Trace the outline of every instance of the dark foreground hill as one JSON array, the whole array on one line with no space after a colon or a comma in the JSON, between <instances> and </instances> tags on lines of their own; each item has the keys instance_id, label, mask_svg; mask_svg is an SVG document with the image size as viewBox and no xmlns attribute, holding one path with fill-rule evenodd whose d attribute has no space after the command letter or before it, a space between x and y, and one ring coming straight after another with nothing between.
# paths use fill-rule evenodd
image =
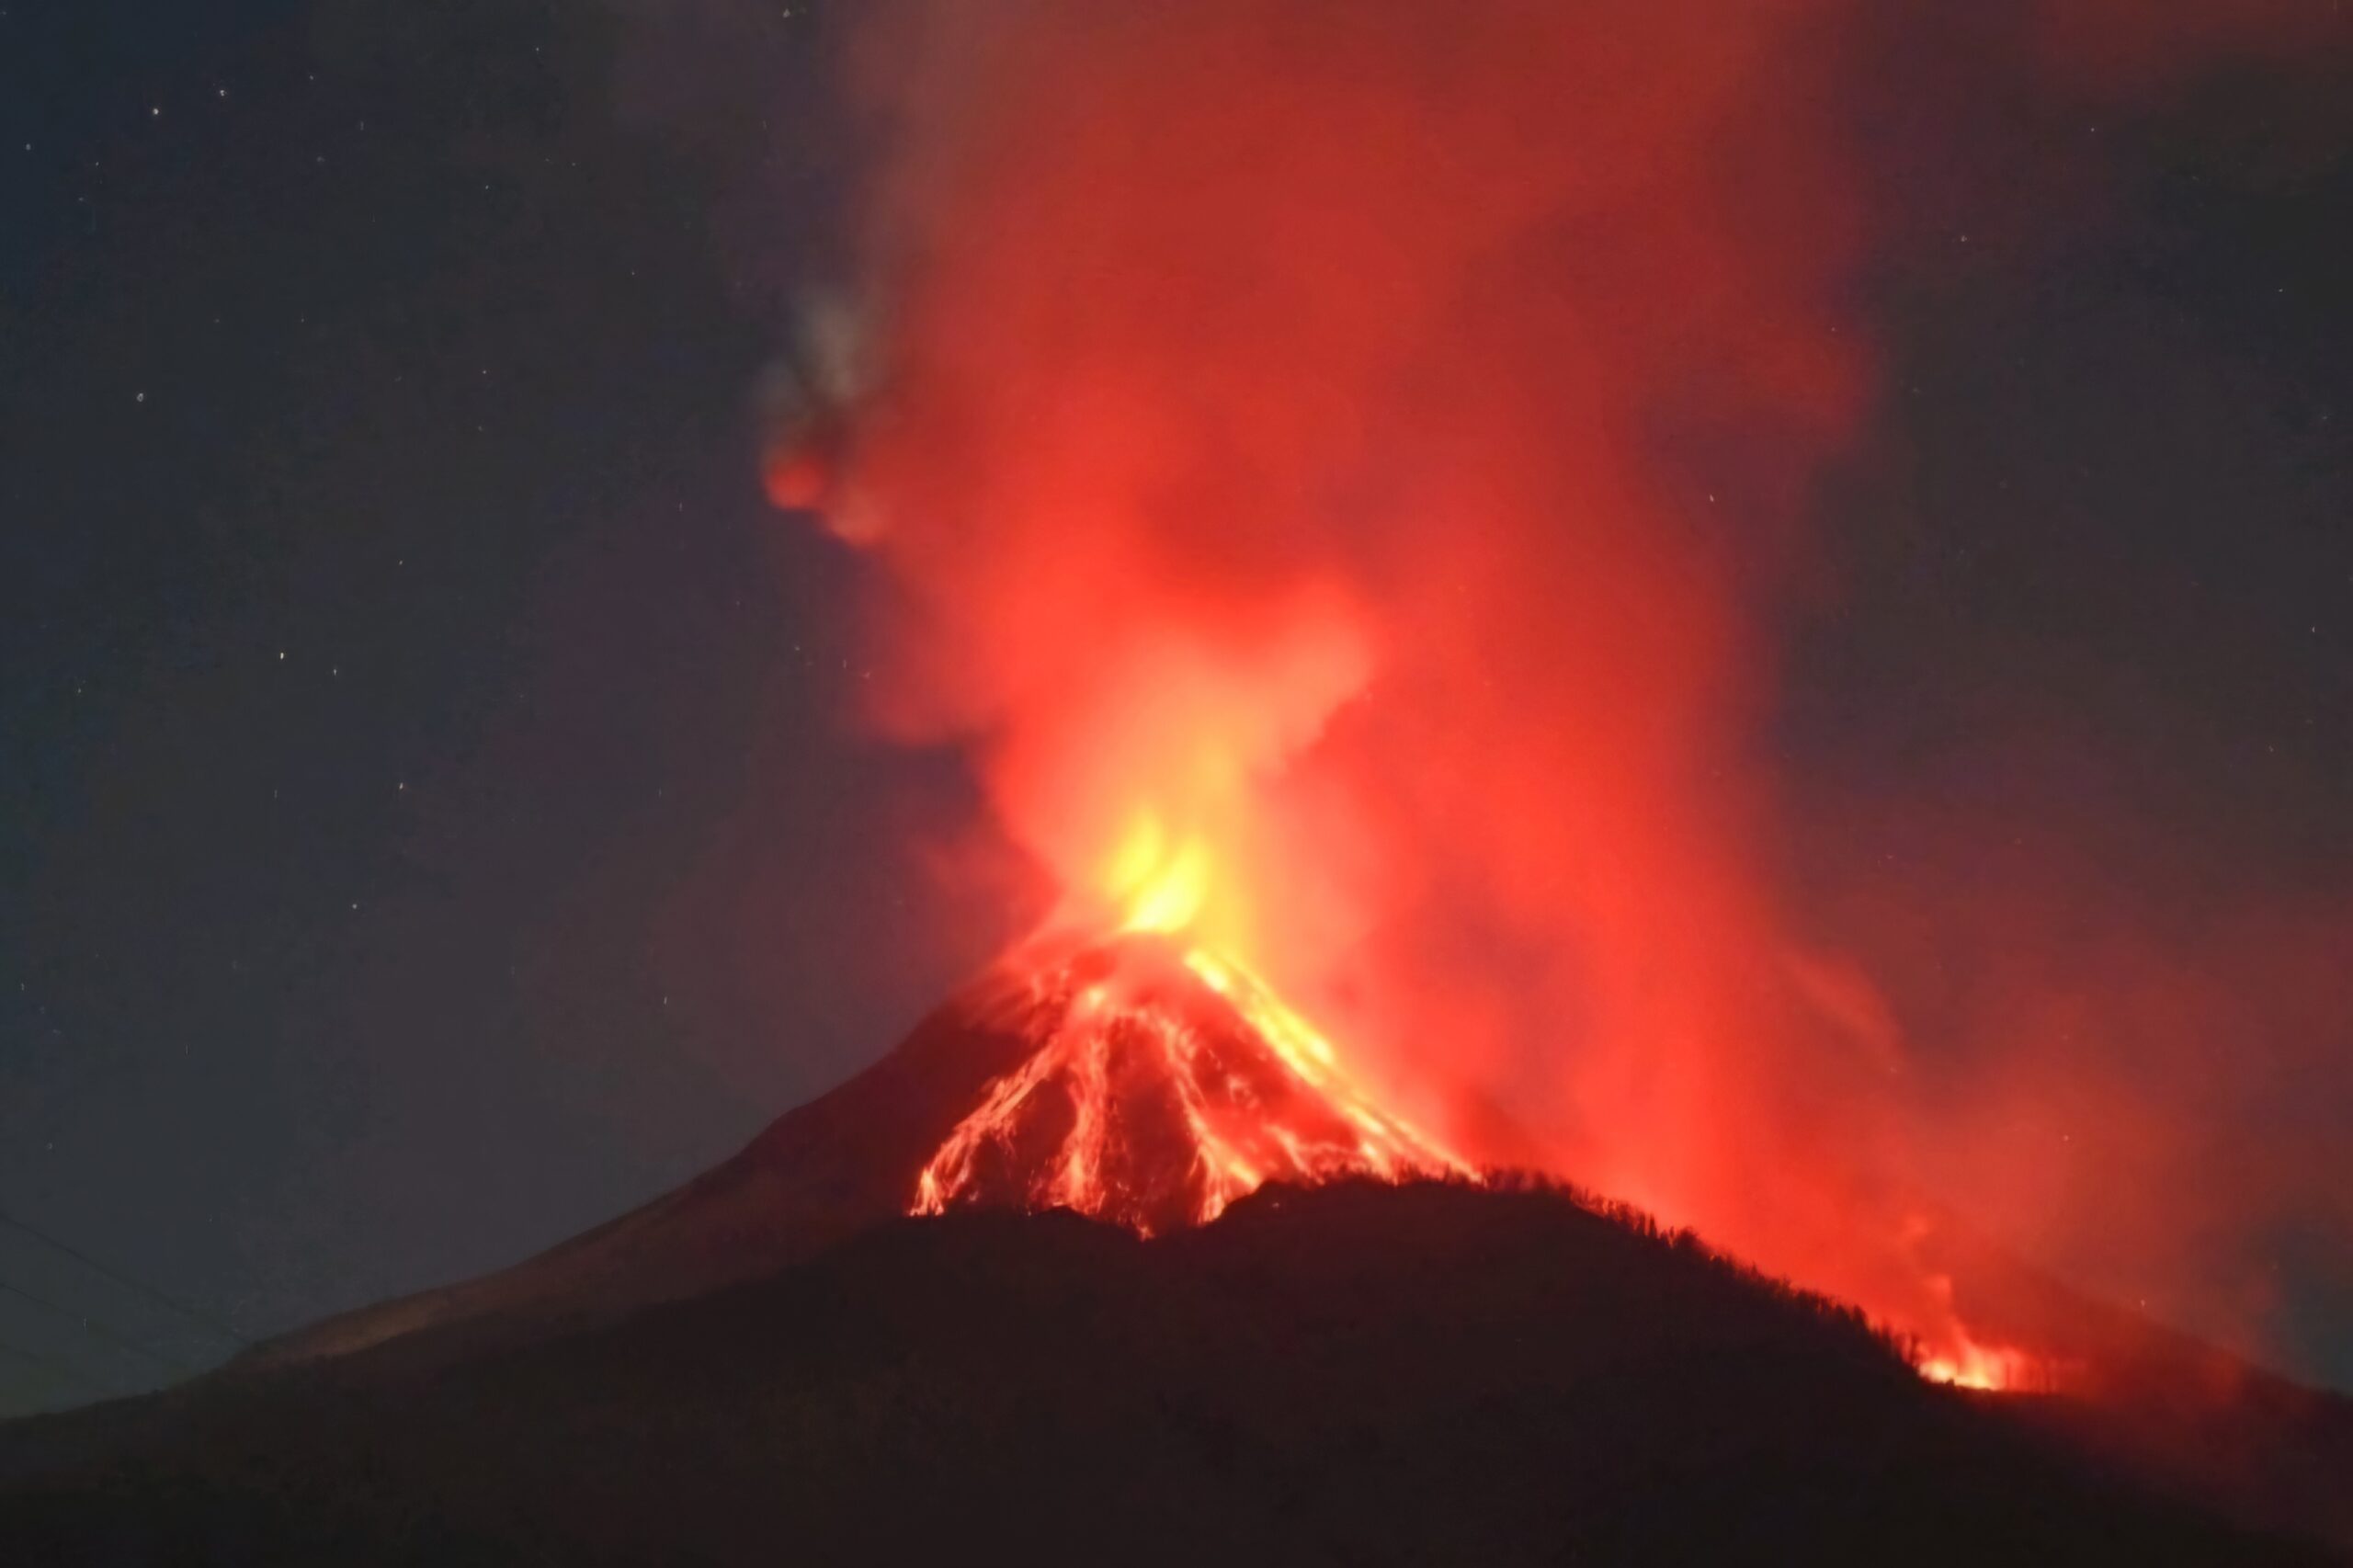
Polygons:
<instances>
[{"instance_id":1,"label":"dark foreground hill","mask_svg":"<svg viewBox=\"0 0 2353 1568\"><path fill-rule=\"evenodd\" d=\"M609 1323L419 1361L397 1341L338 1358L246 1368L153 1398L0 1428L0 1562L1188 1563L2285 1563L2330 1562L2319 1550L2247 1532L2072 1458L2024 1406L1927 1385L1855 1316L1552 1192L1354 1184L1262 1190L1209 1226L1151 1241L1068 1214L973 1213L889 1222L773 1273Z\"/></svg>"}]
</instances>

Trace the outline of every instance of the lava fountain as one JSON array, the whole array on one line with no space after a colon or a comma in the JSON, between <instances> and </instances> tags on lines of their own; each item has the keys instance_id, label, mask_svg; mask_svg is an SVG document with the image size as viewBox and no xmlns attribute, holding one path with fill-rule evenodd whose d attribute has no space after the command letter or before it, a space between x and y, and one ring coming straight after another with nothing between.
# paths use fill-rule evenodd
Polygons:
<instances>
[{"instance_id":1,"label":"lava fountain","mask_svg":"<svg viewBox=\"0 0 2353 1568\"><path fill-rule=\"evenodd\" d=\"M981 1104L959 1123L918 1176L912 1211L935 1214L968 1202L1075 1210L1150 1233L1211 1221L1230 1203L1269 1180L1318 1181L1348 1175L1389 1179L1473 1173L1467 1162L1382 1106L1345 1064L1337 1049L1237 959L1198 941L1190 929L1208 883L1208 853L1190 840L1125 889L1125 914L1113 936L1088 941L1041 937L1006 961L1026 973L1010 1023L1037 1048L1019 1066L991 1083ZM1148 832L1120 859L1128 867L1150 858L1157 833Z\"/></svg>"}]
</instances>

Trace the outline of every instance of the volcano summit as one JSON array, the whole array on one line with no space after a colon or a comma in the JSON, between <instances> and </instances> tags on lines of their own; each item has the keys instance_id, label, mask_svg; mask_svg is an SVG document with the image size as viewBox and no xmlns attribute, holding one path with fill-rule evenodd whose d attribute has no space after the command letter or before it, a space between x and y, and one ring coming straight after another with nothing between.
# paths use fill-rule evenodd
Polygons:
<instances>
[{"instance_id":1,"label":"volcano summit","mask_svg":"<svg viewBox=\"0 0 2353 1568\"><path fill-rule=\"evenodd\" d=\"M1037 1047L1026 1062L991 1085L982 1104L961 1120L917 1179L915 1211L934 1214L965 1202L1073 1209L1149 1233L1213 1220L1230 1202L1269 1180L1313 1182L1352 1174L1395 1179L1414 1175L1468 1174L1468 1165L1378 1107L1347 1074L1332 1045L1233 961L1152 935L1131 935L1032 966L1016 1016L1004 1021Z\"/></svg>"}]
</instances>

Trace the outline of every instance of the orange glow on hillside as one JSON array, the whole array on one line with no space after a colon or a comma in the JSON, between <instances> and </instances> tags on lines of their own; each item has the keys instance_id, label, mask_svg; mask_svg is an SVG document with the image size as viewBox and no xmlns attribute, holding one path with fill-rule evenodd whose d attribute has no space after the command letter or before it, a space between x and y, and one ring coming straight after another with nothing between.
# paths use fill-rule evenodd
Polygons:
<instances>
[{"instance_id":1,"label":"orange glow on hillside","mask_svg":"<svg viewBox=\"0 0 2353 1568\"><path fill-rule=\"evenodd\" d=\"M2018 1392L2040 1387L2048 1381L2040 1371L2038 1359L2021 1349L1981 1345L1962 1335L1950 1351L1926 1356L1917 1365L1921 1375L1930 1381L1979 1392Z\"/></svg>"}]
</instances>

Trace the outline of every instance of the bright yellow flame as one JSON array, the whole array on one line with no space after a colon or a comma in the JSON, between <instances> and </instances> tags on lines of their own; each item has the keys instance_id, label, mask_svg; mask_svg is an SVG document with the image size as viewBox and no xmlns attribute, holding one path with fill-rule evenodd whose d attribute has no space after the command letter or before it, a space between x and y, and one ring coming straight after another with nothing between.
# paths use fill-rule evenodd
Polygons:
<instances>
[{"instance_id":1,"label":"bright yellow flame","mask_svg":"<svg viewBox=\"0 0 2353 1568\"><path fill-rule=\"evenodd\" d=\"M1208 897L1211 863L1206 844L1195 835L1172 844L1156 813L1142 812L1106 867L1104 883L1123 912L1122 929L1133 932L1177 932L1194 923Z\"/></svg>"},{"instance_id":2,"label":"bright yellow flame","mask_svg":"<svg viewBox=\"0 0 2353 1568\"><path fill-rule=\"evenodd\" d=\"M1932 1356L1920 1362L1919 1372L1929 1381L1977 1391L2007 1392L2028 1387L2033 1381L2031 1360L2022 1352L2013 1349L1984 1346L1963 1337L1950 1353Z\"/></svg>"}]
</instances>

